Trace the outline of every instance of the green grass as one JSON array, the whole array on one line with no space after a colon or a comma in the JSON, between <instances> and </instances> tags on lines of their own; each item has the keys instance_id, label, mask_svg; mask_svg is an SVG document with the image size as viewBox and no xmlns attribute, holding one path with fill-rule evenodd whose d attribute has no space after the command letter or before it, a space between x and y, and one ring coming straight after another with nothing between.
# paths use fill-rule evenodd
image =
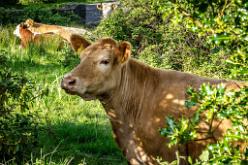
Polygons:
<instances>
[{"instance_id":1,"label":"green grass","mask_svg":"<svg viewBox=\"0 0 248 165\"><path fill-rule=\"evenodd\" d=\"M101 2L105 2L110 0L57 0L57 3L61 3L72 2L77 2L90 3Z\"/></svg>"},{"instance_id":2,"label":"green grass","mask_svg":"<svg viewBox=\"0 0 248 165\"><path fill-rule=\"evenodd\" d=\"M93 101L87 102L76 96L71 96L65 93L60 87L60 82L63 75L71 70L79 61L77 55L73 54L68 46L57 51L58 41L49 42L39 48L34 46L24 50L19 48L19 41L12 34L14 28L10 26L8 27L0 27L0 53L8 56L11 61L10 65L12 70L21 74L25 74L31 81L35 82L37 88L45 89L49 89L49 95L36 99L30 111L36 113L39 121L39 143L37 147L33 149L32 156L28 164L74 164L105 165L124 165L126 162L112 137L111 126L102 106L98 101Z\"/></svg>"}]
</instances>

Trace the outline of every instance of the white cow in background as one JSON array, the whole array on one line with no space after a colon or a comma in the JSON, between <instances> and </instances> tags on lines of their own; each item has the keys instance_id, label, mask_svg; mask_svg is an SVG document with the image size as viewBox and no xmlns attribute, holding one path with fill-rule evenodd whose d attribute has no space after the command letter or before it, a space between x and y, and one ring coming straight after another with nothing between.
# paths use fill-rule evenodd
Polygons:
<instances>
[{"instance_id":1,"label":"white cow in background","mask_svg":"<svg viewBox=\"0 0 248 165\"><path fill-rule=\"evenodd\" d=\"M97 9L101 11L102 11L102 15L103 19L107 18L119 5L119 2L110 2L112 3L107 2L105 3L100 3L97 5Z\"/></svg>"}]
</instances>

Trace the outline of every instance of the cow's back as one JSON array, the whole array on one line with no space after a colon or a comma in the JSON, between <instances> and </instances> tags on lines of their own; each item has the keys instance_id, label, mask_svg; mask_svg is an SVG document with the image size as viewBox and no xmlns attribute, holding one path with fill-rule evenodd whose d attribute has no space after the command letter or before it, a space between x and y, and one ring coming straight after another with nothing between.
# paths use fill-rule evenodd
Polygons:
<instances>
[{"instance_id":1,"label":"cow's back","mask_svg":"<svg viewBox=\"0 0 248 165\"><path fill-rule=\"evenodd\" d=\"M159 70L155 69L155 73L158 77L156 83L156 87L152 86L146 88L147 92L141 91L140 95L145 94L145 97L142 103L142 114L136 128L138 136L142 138L142 142L146 151L152 155L159 155L166 160L171 161L176 159L176 151L179 151L181 155L189 155L193 158L197 158L201 153L201 151L205 148L207 144L215 142L215 139L208 139L190 143L187 145L175 146L171 148L168 148L168 139L162 137L159 133L159 129L165 127L165 119L167 116L171 116L177 119L184 117L191 117L196 109L189 110L185 108L184 104L187 97L186 93L186 89L190 87L197 89L204 83L207 84L216 85L222 83L228 87L235 88L239 87L238 83L233 81L220 80L201 77L196 75L174 71L169 71ZM217 138L221 137L226 130L231 127L230 121L222 121L218 129L216 129L214 134ZM199 124L200 130L207 130L207 125L203 123ZM198 136L199 139L204 138L206 134ZM219 122L216 121L213 124L216 128Z\"/></svg>"}]
</instances>

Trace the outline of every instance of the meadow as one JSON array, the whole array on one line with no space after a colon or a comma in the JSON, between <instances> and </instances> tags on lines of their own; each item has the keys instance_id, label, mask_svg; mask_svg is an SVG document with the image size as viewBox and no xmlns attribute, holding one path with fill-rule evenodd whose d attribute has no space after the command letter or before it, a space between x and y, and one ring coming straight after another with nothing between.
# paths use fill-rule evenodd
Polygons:
<instances>
[{"instance_id":1,"label":"meadow","mask_svg":"<svg viewBox=\"0 0 248 165\"><path fill-rule=\"evenodd\" d=\"M33 113L38 121L38 144L32 149L31 158L23 163L38 164L88 164L92 165L103 164L126 164L122 155L112 137L110 124L102 107L98 101L93 101L87 102L75 96L70 96L60 89L60 82L64 74L70 71L79 61L78 55L73 53L69 46L65 45L61 50L57 50L58 41L51 41L39 47L34 45L22 50L19 46L20 40L13 35L14 26L0 26L0 54L5 56L10 59L9 66L14 73L24 75L35 84L35 88L45 89L49 90L47 95L40 98L36 98L30 106L29 111ZM1 163L12 164L13 160L6 160Z\"/></svg>"}]
</instances>

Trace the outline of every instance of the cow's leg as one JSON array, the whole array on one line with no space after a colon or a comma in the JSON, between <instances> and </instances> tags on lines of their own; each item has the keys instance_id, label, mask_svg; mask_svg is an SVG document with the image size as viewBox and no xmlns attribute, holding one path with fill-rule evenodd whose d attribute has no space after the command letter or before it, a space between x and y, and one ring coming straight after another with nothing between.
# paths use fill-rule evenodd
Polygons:
<instances>
[{"instance_id":1,"label":"cow's leg","mask_svg":"<svg viewBox=\"0 0 248 165\"><path fill-rule=\"evenodd\" d=\"M116 116L116 114L112 111L108 111L107 113L110 118L110 120L112 127L113 132L113 136L115 140L119 146L127 160L130 165L156 165L158 164L156 160L150 155L147 153L143 147L142 141L142 137L138 137L134 129L133 124L128 124L128 122L120 120Z\"/></svg>"},{"instance_id":2,"label":"cow's leg","mask_svg":"<svg viewBox=\"0 0 248 165\"><path fill-rule=\"evenodd\" d=\"M122 150L124 154L128 161L128 164L133 165L156 165L158 164L156 160L151 156L147 154L142 146L142 143L140 142L139 141L135 135L134 131L132 131L132 133L123 132L124 129L120 128L118 129L114 129L114 136L117 143Z\"/></svg>"},{"instance_id":3,"label":"cow's leg","mask_svg":"<svg viewBox=\"0 0 248 165\"><path fill-rule=\"evenodd\" d=\"M141 145L137 145L139 144L133 139L129 139L127 142L126 147L124 153L130 165L154 165L158 164L156 160L147 154Z\"/></svg>"}]
</instances>

